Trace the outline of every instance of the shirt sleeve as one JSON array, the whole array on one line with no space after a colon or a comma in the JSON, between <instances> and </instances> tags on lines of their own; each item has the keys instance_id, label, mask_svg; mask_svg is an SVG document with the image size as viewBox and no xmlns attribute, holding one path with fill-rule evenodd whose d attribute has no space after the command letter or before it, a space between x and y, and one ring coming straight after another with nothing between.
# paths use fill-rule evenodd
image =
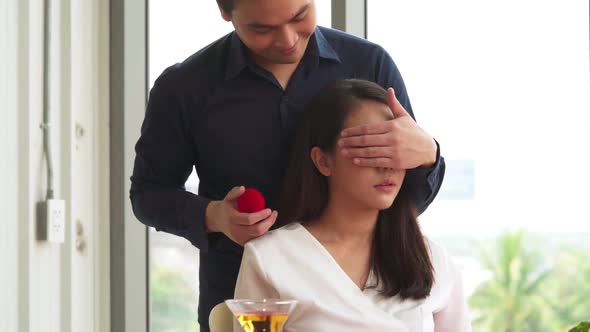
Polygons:
<instances>
[{"instance_id":1,"label":"shirt sleeve","mask_svg":"<svg viewBox=\"0 0 590 332\"><path fill-rule=\"evenodd\" d=\"M135 147L136 154L131 182L130 197L134 214L144 224L169 233L184 237L201 250L206 252L208 248L207 234L205 227L205 211L210 200L186 191L184 185L192 170L196 158L196 154L187 137L187 123L183 111L181 98L168 89L164 83L158 82L151 91L144 120L141 129L141 135Z\"/></svg>"},{"instance_id":2,"label":"shirt sleeve","mask_svg":"<svg viewBox=\"0 0 590 332\"><path fill-rule=\"evenodd\" d=\"M469 313L463 291L463 287L460 273L455 265L449 257L447 257L449 277L450 282L449 283L451 288L448 301L440 310L434 313L435 332L470 332L472 331Z\"/></svg>"},{"instance_id":3,"label":"shirt sleeve","mask_svg":"<svg viewBox=\"0 0 590 332\"><path fill-rule=\"evenodd\" d=\"M415 198L415 203L419 214L424 212L437 195L443 182L446 167L444 159L441 155L439 143L436 142L437 146L436 161L432 167L411 169L407 171L405 181L410 185ZM414 120L416 120L404 81L399 70L390 55L383 49L380 46L377 53L375 78L376 76L376 82L386 89L393 86L397 99Z\"/></svg>"},{"instance_id":4,"label":"shirt sleeve","mask_svg":"<svg viewBox=\"0 0 590 332\"><path fill-rule=\"evenodd\" d=\"M412 191L415 198L416 207L419 214L423 213L435 198L441 188L444 177L446 166L444 159L440 154L440 147L439 143L435 141L437 148L435 164L431 167L421 167L409 170L407 169L405 181L412 185Z\"/></svg>"}]
</instances>

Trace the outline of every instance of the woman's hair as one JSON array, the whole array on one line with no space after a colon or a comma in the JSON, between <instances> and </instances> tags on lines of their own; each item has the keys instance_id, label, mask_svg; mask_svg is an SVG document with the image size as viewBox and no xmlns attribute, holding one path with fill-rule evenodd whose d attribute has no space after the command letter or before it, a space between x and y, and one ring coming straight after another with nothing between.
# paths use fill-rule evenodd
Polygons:
<instances>
[{"instance_id":1,"label":"woman's hair","mask_svg":"<svg viewBox=\"0 0 590 332\"><path fill-rule=\"evenodd\" d=\"M361 80L340 80L328 85L312 98L303 114L292 149L290 162L283 185L279 208L280 223L303 222L319 218L327 207L330 192L328 179L318 171L310 156L311 149L316 146L326 153L336 153L336 142L348 117L362 101L371 100L387 105L387 92L377 84ZM404 299L408 298L419 299L427 297L430 293L434 278L429 252L417 221L417 213L407 180L404 182L392 206L379 212L371 252L371 266L375 274L377 283L371 286L378 287L382 295L392 297L398 294Z\"/></svg>"},{"instance_id":2,"label":"woman's hair","mask_svg":"<svg viewBox=\"0 0 590 332\"><path fill-rule=\"evenodd\" d=\"M236 0L217 0L218 5L223 9L226 13L231 15L232 12L235 6L235 4Z\"/></svg>"}]
</instances>

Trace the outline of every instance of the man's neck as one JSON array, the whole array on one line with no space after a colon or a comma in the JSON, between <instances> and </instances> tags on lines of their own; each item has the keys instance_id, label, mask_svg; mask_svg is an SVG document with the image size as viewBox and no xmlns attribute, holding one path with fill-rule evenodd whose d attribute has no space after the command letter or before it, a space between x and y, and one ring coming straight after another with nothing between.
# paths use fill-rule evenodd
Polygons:
<instances>
[{"instance_id":1,"label":"man's neck","mask_svg":"<svg viewBox=\"0 0 590 332\"><path fill-rule=\"evenodd\" d=\"M261 67L273 74L276 79L285 91L288 85L288 84L300 61L296 63L286 64L282 64L270 63L262 61L258 59L254 59L254 62L258 64Z\"/></svg>"},{"instance_id":2,"label":"man's neck","mask_svg":"<svg viewBox=\"0 0 590 332\"><path fill-rule=\"evenodd\" d=\"M264 68L272 73L279 83L284 90L286 90L290 80L298 65L298 63L293 64L284 64L269 66L269 68Z\"/></svg>"}]
</instances>

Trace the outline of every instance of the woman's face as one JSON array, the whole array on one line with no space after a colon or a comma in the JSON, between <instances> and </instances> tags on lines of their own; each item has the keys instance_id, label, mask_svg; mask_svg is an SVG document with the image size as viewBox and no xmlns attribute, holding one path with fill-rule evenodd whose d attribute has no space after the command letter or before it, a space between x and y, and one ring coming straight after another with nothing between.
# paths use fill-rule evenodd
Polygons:
<instances>
[{"instance_id":1,"label":"woman's face","mask_svg":"<svg viewBox=\"0 0 590 332\"><path fill-rule=\"evenodd\" d=\"M345 204L363 209L375 209L382 210L390 207L398 194L405 176L405 170L396 170L389 168L362 167L354 164L352 159L344 157L336 148L334 152L327 154L323 154L327 168L319 171L329 178L331 201L338 200L340 204ZM359 103L355 110L351 112L344 124L344 128L348 128L366 124L372 124L387 121L393 119L393 115L388 106L375 101L367 100Z\"/></svg>"}]
</instances>

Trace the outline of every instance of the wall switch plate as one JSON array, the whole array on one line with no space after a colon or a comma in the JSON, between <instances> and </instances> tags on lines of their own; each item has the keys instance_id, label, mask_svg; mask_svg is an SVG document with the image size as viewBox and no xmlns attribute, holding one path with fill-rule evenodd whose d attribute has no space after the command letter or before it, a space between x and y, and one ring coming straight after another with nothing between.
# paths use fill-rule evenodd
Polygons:
<instances>
[{"instance_id":1,"label":"wall switch plate","mask_svg":"<svg viewBox=\"0 0 590 332\"><path fill-rule=\"evenodd\" d=\"M58 199L50 199L46 201L46 238L48 242L57 243L64 243L65 239L65 201Z\"/></svg>"}]
</instances>

